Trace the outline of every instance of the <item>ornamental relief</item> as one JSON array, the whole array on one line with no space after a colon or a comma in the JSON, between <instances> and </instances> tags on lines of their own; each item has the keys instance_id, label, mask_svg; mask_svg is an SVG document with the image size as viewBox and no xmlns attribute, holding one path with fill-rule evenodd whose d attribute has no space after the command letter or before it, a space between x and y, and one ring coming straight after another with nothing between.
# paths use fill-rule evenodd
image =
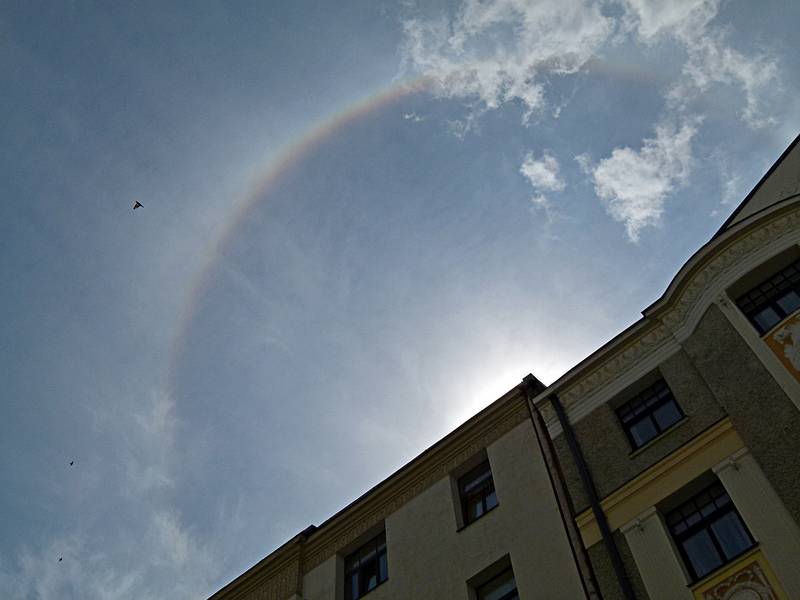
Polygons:
<instances>
[{"instance_id":1,"label":"ornamental relief","mask_svg":"<svg viewBox=\"0 0 800 600\"><path fill-rule=\"evenodd\" d=\"M702 600L781 600L778 596L758 562L754 561L723 580L704 590L696 596Z\"/></svg>"},{"instance_id":2,"label":"ornamental relief","mask_svg":"<svg viewBox=\"0 0 800 600\"><path fill-rule=\"evenodd\" d=\"M702 293L717 280L736 267L741 260L756 251L787 236L796 235L800 224L800 210L796 210L777 219L754 231L732 244L707 264L690 282L673 307L661 320L673 331L677 331L685 324L692 309Z\"/></svg>"},{"instance_id":3,"label":"ornamental relief","mask_svg":"<svg viewBox=\"0 0 800 600\"><path fill-rule=\"evenodd\" d=\"M800 383L800 313L795 313L776 329L770 333L764 338L767 345L778 358L790 374L792 374Z\"/></svg>"},{"instance_id":4,"label":"ornamental relief","mask_svg":"<svg viewBox=\"0 0 800 600\"><path fill-rule=\"evenodd\" d=\"M567 411L581 399L586 397L599 388L617 378L638 362L670 340L672 336L671 332L663 325L659 324L643 335L632 344L609 359L601 363L598 367L565 391L560 397L562 403Z\"/></svg>"},{"instance_id":5,"label":"ornamental relief","mask_svg":"<svg viewBox=\"0 0 800 600\"><path fill-rule=\"evenodd\" d=\"M299 564L296 562L289 565L285 568L255 587L243 596L241 600L285 600L295 593L299 570Z\"/></svg>"},{"instance_id":6,"label":"ornamental relief","mask_svg":"<svg viewBox=\"0 0 800 600\"><path fill-rule=\"evenodd\" d=\"M742 259L754 252L785 237L796 236L800 228L800 206L790 213L772 221L736 241L711 260L690 280L666 314L661 318L661 322L637 339L626 348L602 362L598 367L582 378L561 394L561 401L568 412L576 404L607 384L617 379L638 362L658 349L673 337L673 333L685 326L693 309L704 292L717 281L736 267ZM792 338L796 347L800 349L800 332Z\"/></svg>"}]
</instances>

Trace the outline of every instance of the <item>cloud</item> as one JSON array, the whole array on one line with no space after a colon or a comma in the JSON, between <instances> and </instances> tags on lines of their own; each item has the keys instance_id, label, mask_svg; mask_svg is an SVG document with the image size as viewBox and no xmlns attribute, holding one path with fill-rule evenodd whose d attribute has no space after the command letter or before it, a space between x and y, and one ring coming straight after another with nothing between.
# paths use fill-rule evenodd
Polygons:
<instances>
[{"instance_id":1,"label":"cloud","mask_svg":"<svg viewBox=\"0 0 800 600\"><path fill-rule=\"evenodd\" d=\"M697 131L700 119L691 119L678 126L662 123L656 127L655 137L645 139L640 150L636 151L628 147L614 149L609 157L601 160L595 165L584 155L575 158L592 178L596 195L605 201L608 214L615 220L624 224L628 236L631 241L637 241L642 227L659 225L663 213L665 200L675 187L688 181L692 163L691 142Z\"/></svg>"},{"instance_id":2,"label":"cloud","mask_svg":"<svg viewBox=\"0 0 800 600\"><path fill-rule=\"evenodd\" d=\"M677 44L685 53L676 78L665 86L663 113L656 119L656 137L643 139L640 151L619 147L596 165L584 164L584 170L591 175L597 193L613 218L625 224L629 239L636 240L642 228L659 224L668 195L688 178L692 161L691 142L702 119L697 106L722 86L738 90L742 101L740 119L754 130L775 123L765 107L779 88L779 66L776 58L764 50L745 53L731 46L729 30L717 22L721 0L616 0L622 11L618 16L601 12L601 3L588 1L462 0L453 12L427 18L415 16L403 22L404 40L401 48L404 67L427 77L436 96L466 101L469 110L464 120L447 122L451 132L461 138L474 128L481 114L513 102L524 107L523 122L529 124L532 117L551 107L556 118L562 106L549 100L547 83L555 76L575 75L616 42L623 39L647 48L663 43ZM538 208L551 208L545 191L561 191L546 187L553 172L546 164L547 157L538 162L529 157L520 169L536 190L531 202ZM730 97L730 89L723 90Z\"/></svg>"},{"instance_id":3,"label":"cloud","mask_svg":"<svg viewBox=\"0 0 800 600\"><path fill-rule=\"evenodd\" d=\"M560 178L558 160L545 151L541 160L534 159L533 153L528 152L520 168L520 173L523 174L533 187L538 190L555 191L563 191L565 187L565 182Z\"/></svg>"},{"instance_id":4,"label":"cloud","mask_svg":"<svg viewBox=\"0 0 800 600\"><path fill-rule=\"evenodd\" d=\"M519 171L530 183L536 193L530 198L534 208L544 210L549 224L555 220L555 213L549 199L543 192L559 192L565 190L565 183L560 176L559 164L556 158L545 152L540 160L535 159L532 152L527 152Z\"/></svg>"},{"instance_id":5,"label":"cloud","mask_svg":"<svg viewBox=\"0 0 800 600\"><path fill-rule=\"evenodd\" d=\"M218 519L204 525L206 529L200 536L184 521L180 508L171 494L178 481L177 430L174 401L168 393L157 389L142 397L131 397L131 403L123 410L110 405L95 413L99 428L116 439L123 440L118 458L124 469L105 474L105 494L114 505L113 514L123 514L125 519L110 523L102 521L105 508L97 502L87 514L65 520L67 525L38 542L20 546L15 557L0 563L0 588L10 600L80 598L111 600L154 600L164 597L164 590L169 590L170 597L184 598L206 597L211 591L212 582L221 569L221 561L212 544L219 530L230 525L229 515L220 514ZM82 469L91 468L92 462L87 460L80 465Z\"/></svg>"},{"instance_id":6,"label":"cloud","mask_svg":"<svg viewBox=\"0 0 800 600\"><path fill-rule=\"evenodd\" d=\"M421 122L425 120L425 117L423 117L414 112L409 112L411 113L404 113L403 115L403 119L406 120L410 120L416 123Z\"/></svg>"},{"instance_id":7,"label":"cloud","mask_svg":"<svg viewBox=\"0 0 800 600\"><path fill-rule=\"evenodd\" d=\"M435 93L441 97L465 99L472 102L476 112L494 109L509 102L520 102L525 109L523 121L528 122L531 116L545 108L545 78L548 74L565 75L579 71L608 38L612 28L612 20L602 15L598 4L577 0L528 2L524 0L497 0L490 2L466 0L452 17L443 16L431 19L411 18L403 22L404 38L402 50L404 66L423 74L430 80Z\"/></svg>"},{"instance_id":8,"label":"cloud","mask_svg":"<svg viewBox=\"0 0 800 600\"><path fill-rule=\"evenodd\" d=\"M627 10L624 19L629 29L634 31L640 41L651 45L663 39L673 39L683 46L688 54L682 69L682 77L670 89L667 96L669 104L676 109L684 107L699 94L705 94L713 84L729 85L738 88L744 96L744 107L741 113L742 120L752 128L759 128L774 122L773 117L766 115L763 107L768 96L774 95L778 82L778 63L774 56L762 51L751 55L745 54L731 47L728 42L728 31L712 23L717 16L720 2L716 0L686 0L682 2L662 2L655 0L623 0Z\"/></svg>"}]
</instances>

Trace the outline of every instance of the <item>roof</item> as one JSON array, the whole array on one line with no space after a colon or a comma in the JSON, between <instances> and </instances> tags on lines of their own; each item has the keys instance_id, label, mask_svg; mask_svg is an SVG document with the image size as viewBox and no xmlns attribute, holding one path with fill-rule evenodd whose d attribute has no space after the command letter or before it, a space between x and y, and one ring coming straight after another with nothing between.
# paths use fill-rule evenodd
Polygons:
<instances>
[{"instance_id":1,"label":"roof","mask_svg":"<svg viewBox=\"0 0 800 600\"><path fill-rule=\"evenodd\" d=\"M712 240L718 237L725 231L740 222L772 205L800 192L800 147L798 143L800 139L800 135L798 135L754 187L723 224L713 237Z\"/></svg>"}]
</instances>

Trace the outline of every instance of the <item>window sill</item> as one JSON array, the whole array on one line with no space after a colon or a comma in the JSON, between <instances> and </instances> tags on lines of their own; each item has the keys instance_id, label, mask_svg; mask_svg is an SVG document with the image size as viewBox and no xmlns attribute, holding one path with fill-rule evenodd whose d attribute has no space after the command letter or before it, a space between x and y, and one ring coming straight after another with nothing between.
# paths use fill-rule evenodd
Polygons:
<instances>
[{"instance_id":1,"label":"window sill","mask_svg":"<svg viewBox=\"0 0 800 600\"><path fill-rule=\"evenodd\" d=\"M656 443L662 440L689 420L689 416L684 415L681 419L664 431L638 448L630 452L629 458L634 458L648 449Z\"/></svg>"},{"instance_id":2,"label":"window sill","mask_svg":"<svg viewBox=\"0 0 800 600\"><path fill-rule=\"evenodd\" d=\"M489 514L498 508L500 505L499 503L494 506L486 511L481 516L470 522L461 526L461 527L457 528L456 533L460 532L474 524L482 520L485 516Z\"/></svg>"}]
</instances>

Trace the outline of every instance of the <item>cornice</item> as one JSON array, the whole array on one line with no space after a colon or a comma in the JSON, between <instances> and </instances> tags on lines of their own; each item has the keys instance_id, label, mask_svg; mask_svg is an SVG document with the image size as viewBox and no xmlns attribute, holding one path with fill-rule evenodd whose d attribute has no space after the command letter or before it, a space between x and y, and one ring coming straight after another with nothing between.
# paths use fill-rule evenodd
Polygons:
<instances>
[{"instance_id":1,"label":"cornice","mask_svg":"<svg viewBox=\"0 0 800 600\"><path fill-rule=\"evenodd\" d=\"M726 275L744 259L769 245L774 245L781 240L798 232L800 228L800 208L796 202L763 216L728 240L726 244L722 244L705 256L705 260L694 269L694 274L685 277L668 308L664 308L646 312L647 316L663 313L660 320L674 332L678 333L684 330L696 305L705 291L716 287L715 282L728 281Z\"/></svg>"},{"instance_id":2,"label":"cornice","mask_svg":"<svg viewBox=\"0 0 800 600\"><path fill-rule=\"evenodd\" d=\"M663 297L644 311L644 317L588 357L533 399L540 406L552 435L561 432L547 401L549 394L558 393L570 419L575 421L589 413L599 400L608 401L603 391L644 361L670 353L681 339L685 339L693 330L706 307L729 281L731 275L742 261L764 249L779 247L800 236L800 198L796 197L789 202L770 211L766 211L736 225L693 256L675 277Z\"/></svg>"},{"instance_id":3,"label":"cornice","mask_svg":"<svg viewBox=\"0 0 800 600\"><path fill-rule=\"evenodd\" d=\"M301 550L301 541L298 536L294 538L276 550L239 577L212 596L209 600L285 600L297 591L300 574Z\"/></svg>"}]
</instances>

